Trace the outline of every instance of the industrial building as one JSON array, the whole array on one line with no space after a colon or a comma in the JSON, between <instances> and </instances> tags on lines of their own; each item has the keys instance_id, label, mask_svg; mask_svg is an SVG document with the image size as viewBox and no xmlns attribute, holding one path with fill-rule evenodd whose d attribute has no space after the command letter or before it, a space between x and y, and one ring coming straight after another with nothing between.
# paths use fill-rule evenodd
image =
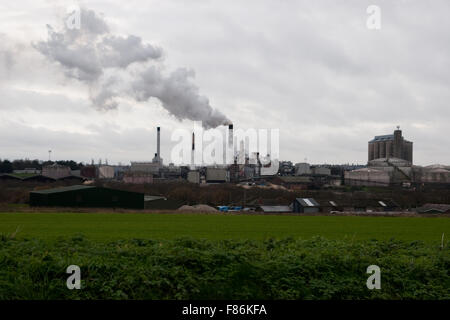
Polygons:
<instances>
[{"instance_id":1,"label":"industrial building","mask_svg":"<svg viewBox=\"0 0 450 320\"><path fill-rule=\"evenodd\" d=\"M350 185L375 186L388 186L394 184L410 183L412 180L412 167L413 153L412 142L405 140L402 135L402 131L397 127L393 134L377 136L368 143L368 167L345 172L345 184Z\"/></svg>"},{"instance_id":2,"label":"industrial building","mask_svg":"<svg viewBox=\"0 0 450 320\"><path fill-rule=\"evenodd\" d=\"M42 176L48 177L53 179L57 179L72 175L71 169L67 166L59 165L55 163L55 164L47 166L42 167Z\"/></svg>"},{"instance_id":3,"label":"industrial building","mask_svg":"<svg viewBox=\"0 0 450 320\"><path fill-rule=\"evenodd\" d=\"M113 179L115 175L115 172L114 167L110 166L100 166L98 169L98 178L101 179Z\"/></svg>"},{"instance_id":4,"label":"industrial building","mask_svg":"<svg viewBox=\"0 0 450 320\"><path fill-rule=\"evenodd\" d=\"M199 184L200 182L200 172L198 171L189 171L187 177L187 181L191 183L194 183Z\"/></svg>"},{"instance_id":5,"label":"industrial building","mask_svg":"<svg viewBox=\"0 0 450 320\"><path fill-rule=\"evenodd\" d=\"M98 169L96 166L92 165L88 166L85 166L81 168L80 173L81 176L87 178L92 179L96 179L98 176Z\"/></svg>"},{"instance_id":6,"label":"industrial building","mask_svg":"<svg viewBox=\"0 0 450 320\"><path fill-rule=\"evenodd\" d=\"M151 175L155 175L160 176L160 171L163 167L163 160L160 154L160 127L157 127L157 151L154 156L151 162L131 162L131 166L129 171L134 174L138 174L138 176L142 176L144 174Z\"/></svg>"},{"instance_id":7,"label":"industrial building","mask_svg":"<svg viewBox=\"0 0 450 320\"><path fill-rule=\"evenodd\" d=\"M414 181L414 176L413 172L416 167L412 167L410 162L406 160L397 158L383 158L370 161L368 167L345 172L345 184L348 185L371 186L378 186L401 185L405 183L410 183Z\"/></svg>"},{"instance_id":8,"label":"industrial building","mask_svg":"<svg viewBox=\"0 0 450 320\"><path fill-rule=\"evenodd\" d=\"M293 203L292 205L293 209L293 212L298 213L315 213L319 212L320 208L320 204L315 200L312 198L296 198Z\"/></svg>"},{"instance_id":9,"label":"industrial building","mask_svg":"<svg viewBox=\"0 0 450 320\"><path fill-rule=\"evenodd\" d=\"M153 174L149 173L141 172L136 172L128 171L123 174L123 176L122 180L124 183L133 184L150 184L154 182L154 179Z\"/></svg>"},{"instance_id":10,"label":"industrial building","mask_svg":"<svg viewBox=\"0 0 450 320\"><path fill-rule=\"evenodd\" d=\"M309 188L307 187L311 187L314 183L313 178L309 176L280 176L272 179L270 179L273 183L281 185L289 189L296 190L304 190Z\"/></svg>"},{"instance_id":11,"label":"industrial building","mask_svg":"<svg viewBox=\"0 0 450 320\"><path fill-rule=\"evenodd\" d=\"M369 163L373 160L384 158L393 158L402 159L408 161L412 166L413 160L413 143L404 139L402 132L398 126L393 134L384 135L376 136L372 140L368 142L368 159Z\"/></svg>"},{"instance_id":12,"label":"industrial building","mask_svg":"<svg viewBox=\"0 0 450 320\"><path fill-rule=\"evenodd\" d=\"M74 186L64 187L35 191L30 192L30 206L50 206L73 207L91 207L114 208L144 209L144 193L139 193L99 187L82 185L76 185Z\"/></svg>"},{"instance_id":13,"label":"industrial building","mask_svg":"<svg viewBox=\"0 0 450 320\"><path fill-rule=\"evenodd\" d=\"M435 165L424 167L412 165L413 157L412 142L404 140L401 130L397 127L393 135L376 136L369 144L368 167L345 172L345 185L372 186L409 185L414 184L450 184L450 166Z\"/></svg>"},{"instance_id":14,"label":"industrial building","mask_svg":"<svg viewBox=\"0 0 450 320\"><path fill-rule=\"evenodd\" d=\"M223 168L217 168L210 167L206 168L206 182L209 183L223 183L229 181L229 175L227 169Z\"/></svg>"},{"instance_id":15,"label":"industrial building","mask_svg":"<svg viewBox=\"0 0 450 320\"><path fill-rule=\"evenodd\" d=\"M311 168L312 175L330 176L331 174L331 169L327 167L321 166L315 166Z\"/></svg>"},{"instance_id":16,"label":"industrial building","mask_svg":"<svg viewBox=\"0 0 450 320\"><path fill-rule=\"evenodd\" d=\"M295 175L307 175L311 174L311 171L309 163L296 163L295 166Z\"/></svg>"}]
</instances>

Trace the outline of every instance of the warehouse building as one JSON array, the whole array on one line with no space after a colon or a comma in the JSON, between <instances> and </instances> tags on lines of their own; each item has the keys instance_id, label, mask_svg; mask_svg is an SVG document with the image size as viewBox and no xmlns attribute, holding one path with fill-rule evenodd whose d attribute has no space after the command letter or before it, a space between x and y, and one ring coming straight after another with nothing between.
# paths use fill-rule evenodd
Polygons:
<instances>
[{"instance_id":1,"label":"warehouse building","mask_svg":"<svg viewBox=\"0 0 450 320\"><path fill-rule=\"evenodd\" d=\"M30 206L51 206L74 207L91 207L114 208L144 209L144 194L140 193L119 190L100 187L80 185L76 185L74 186L64 187L30 192Z\"/></svg>"}]
</instances>

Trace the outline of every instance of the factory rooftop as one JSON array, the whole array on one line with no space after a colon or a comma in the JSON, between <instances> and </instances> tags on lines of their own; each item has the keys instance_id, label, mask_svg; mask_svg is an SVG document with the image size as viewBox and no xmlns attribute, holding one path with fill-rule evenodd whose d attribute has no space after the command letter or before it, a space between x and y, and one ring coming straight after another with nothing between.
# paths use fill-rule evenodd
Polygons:
<instances>
[{"instance_id":1,"label":"factory rooftop","mask_svg":"<svg viewBox=\"0 0 450 320\"><path fill-rule=\"evenodd\" d=\"M388 135L383 135L375 136L373 140L372 140L368 142L384 141L392 140L394 139L394 135L392 134L386 134Z\"/></svg>"},{"instance_id":2,"label":"factory rooftop","mask_svg":"<svg viewBox=\"0 0 450 320\"><path fill-rule=\"evenodd\" d=\"M93 186L77 185L75 185L73 186L61 187L49 189L34 191L31 192L34 193L38 193L42 194L57 193L71 191L82 190L86 189L97 188Z\"/></svg>"}]
</instances>

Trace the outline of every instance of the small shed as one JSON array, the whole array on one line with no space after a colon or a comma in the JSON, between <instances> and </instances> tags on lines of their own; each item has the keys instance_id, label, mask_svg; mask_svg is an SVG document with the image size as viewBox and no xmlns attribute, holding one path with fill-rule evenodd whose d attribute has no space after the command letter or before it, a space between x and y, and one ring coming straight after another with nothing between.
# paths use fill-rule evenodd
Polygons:
<instances>
[{"instance_id":1,"label":"small shed","mask_svg":"<svg viewBox=\"0 0 450 320\"><path fill-rule=\"evenodd\" d=\"M424 205L423 206L416 209L418 213L450 213L450 204L433 204L429 203Z\"/></svg>"},{"instance_id":2,"label":"small shed","mask_svg":"<svg viewBox=\"0 0 450 320\"><path fill-rule=\"evenodd\" d=\"M107 188L82 185L76 185L74 186L64 187L35 191L30 192L30 206L45 206L80 207L93 207L116 208L144 209L144 194Z\"/></svg>"},{"instance_id":3,"label":"small shed","mask_svg":"<svg viewBox=\"0 0 450 320\"><path fill-rule=\"evenodd\" d=\"M400 209L400 207L397 203L392 200L388 199L381 199L383 200L378 200L376 201L380 204L382 212L383 211L395 211Z\"/></svg>"},{"instance_id":4,"label":"small shed","mask_svg":"<svg viewBox=\"0 0 450 320\"><path fill-rule=\"evenodd\" d=\"M293 211L297 213L316 213L320 211L320 206L318 202L312 198L296 198L293 203Z\"/></svg>"},{"instance_id":5,"label":"small shed","mask_svg":"<svg viewBox=\"0 0 450 320\"><path fill-rule=\"evenodd\" d=\"M319 203L321 208L323 212L340 212L344 211L344 202L340 201L338 202L335 200L319 200Z\"/></svg>"}]
</instances>

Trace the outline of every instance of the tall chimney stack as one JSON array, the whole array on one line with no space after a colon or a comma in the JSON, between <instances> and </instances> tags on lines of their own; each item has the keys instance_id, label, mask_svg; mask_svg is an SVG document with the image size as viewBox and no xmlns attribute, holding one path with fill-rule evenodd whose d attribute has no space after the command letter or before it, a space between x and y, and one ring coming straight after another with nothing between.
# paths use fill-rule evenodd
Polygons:
<instances>
[{"instance_id":1,"label":"tall chimney stack","mask_svg":"<svg viewBox=\"0 0 450 320\"><path fill-rule=\"evenodd\" d=\"M195 148L195 134L193 131L192 136L192 142L191 159L191 169L194 169L195 164L194 164Z\"/></svg>"},{"instance_id":2,"label":"tall chimney stack","mask_svg":"<svg viewBox=\"0 0 450 320\"><path fill-rule=\"evenodd\" d=\"M233 135L233 124L229 124L228 128L229 130L229 136L228 143L228 147L232 149L233 147L234 140Z\"/></svg>"},{"instance_id":3,"label":"tall chimney stack","mask_svg":"<svg viewBox=\"0 0 450 320\"><path fill-rule=\"evenodd\" d=\"M157 127L157 161L160 162L161 162L160 147L160 127Z\"/></svg>"}]
</instances>

